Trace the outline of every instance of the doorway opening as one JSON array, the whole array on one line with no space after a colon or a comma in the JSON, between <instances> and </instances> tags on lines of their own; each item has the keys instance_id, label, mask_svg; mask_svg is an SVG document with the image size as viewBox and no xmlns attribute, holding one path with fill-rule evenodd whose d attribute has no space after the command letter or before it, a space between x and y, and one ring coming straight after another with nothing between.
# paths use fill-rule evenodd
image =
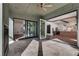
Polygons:
<instances>
[{"instance_id":1,"label":"doorway opening","mask_svg":"<svg viewBox=\"0 0 79 59\"><path fill-rule=\"evenodd\" d=\"M9 33L7 32L10 35L6 37L9 37L7 38L7 43L4 44L8 46L5 47L5 51L7 51L7 52L4 52L4 54L8 55L9 57L10 55L13 56L13 55L17 55L20 56L25 49L25 48L27 48L29 44L31 43L32 40L31 38L36 38L37 37L37 21L23 20L23 19L11 19L11 18L9 18ZM7 50L6 50L7 47ZM10 38L8 39L8 38ZM8 30L7 31L8 31ZM6 42L6 41L5 42Z\"/></svg>"},{"instance_id":2,"label":"doorway opening","mask_svg":"<svg viewBox=\"0 0 79 59\"><path fill-rule=\"evenodd\" d=\"M51 36L50 34L51 38L57 38L58 38L58 39L63 41L69 44L74 47L77 47L77 25L78 27L77 20L78 20L77 17L77 11L72 11L74 12L71 12L64 14L60 16L58 16L54 18L48 20L49 24L50 23L51 28L50 32L51 30Z\"/></svg>"},{"instance_id":3,"label":"doorway opening","mask_svg":"<svg viewBox=\"0 0 79 59\"><path fill-rule=\"evenodd\" d=\"M17 40L26 38L37 37L37 27L36 29L37 25L36 26L37 22L36 21L24 20L18 19L14 19L14 40Z\"/></svg>"}]
</instances>

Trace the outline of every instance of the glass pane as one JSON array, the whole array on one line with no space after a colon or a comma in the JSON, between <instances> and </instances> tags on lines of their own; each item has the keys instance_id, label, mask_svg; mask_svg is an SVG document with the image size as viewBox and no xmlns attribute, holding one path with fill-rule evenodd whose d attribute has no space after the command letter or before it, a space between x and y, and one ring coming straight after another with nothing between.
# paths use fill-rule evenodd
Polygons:
<instances>
[{"instance_id":1,"label":"glass pane","mask_svg":"<svg viewBox=\"0 0 79 59\"><path fill-rule=\"evenodd\" d=\"M18 39L26 38L25 37L25 20L16 20L18 19L14 20L14 36L15 40Z\"/></svg>"},{"instance_id":2,"label":"glass pane","mask_svg":"<svg viewBox=\"0 0 79 59\"><path fill-rule=\"evenodd\" d=\"M25 26L25 36L28 37L28 25L27 27L28 24L26 20L25 23L26 21Z\"/></svg>"},{"instance_id":3,"label":"glass pane","mask_svg":"<svg viewBox=\"0 0 79 59\"><path fill-rule=\"evenodd\" d=\"M45 38L45 21L41 19L40 21L40 25L41 27L40 28L41 32L40 33L40 37L41 39Z\"/></svg>"},{"instance_id":4,"label":"glass pane","mask_svg":"<svg viewBox=\"0 0 79 59\"><path fill-rule=\"evenodd\" d=\"M28 37L31 37L36 36L36 22L34 22L28 21Z\"/></svg>"},{"instance_id":5,"label":"glass pane","mask_svg":"<svg viewBox=\"0 0 79 59\"><path fill-rule=\"evenodd\" d=\"M13 21L10 17L9 19L9 43L10 45L13 41Z\"/></svg>"}]
</instances>

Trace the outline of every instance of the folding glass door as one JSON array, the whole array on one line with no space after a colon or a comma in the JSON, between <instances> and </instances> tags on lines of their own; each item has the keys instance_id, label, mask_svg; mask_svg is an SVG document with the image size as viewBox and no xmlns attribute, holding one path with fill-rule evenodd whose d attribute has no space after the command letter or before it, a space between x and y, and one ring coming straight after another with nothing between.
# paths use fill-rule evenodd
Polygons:
<instances>
[{"instance_id":1,"label":"folding glass door","mask_svg":"<svg viewBox=\"0 0 79 59\"><path fill-rule=\"evenodd\" d=\"M14 39L20 39L25 38L25 20L21 20L15 19L14 22Z\"/></svg>"},{"instance_id":2,"label":"folding glass door","mask_svg":"<svg viewBox=\"0 0 79 59\"><path fill-rule=\"evenodd\" d=\"M15 19L14 22L14 37L15 39L19 39L31 37L36 37L36 21L32 21L24 20L19 20Z\"/></svg>"},{"instance_id":3,"label":"folding glass door","mask_svg":"<svg viewBox=\"0 0 79 59\"><path fill-rule=\"evenodd\" d=\"M30 21L26 22L28 23L28 37L35 37L36 35L36 22Z\"/></svg>"},{"instance_id":4,"label":"folding glass door","mask_svg":"<svg viewBox=\"0 0 79 59\"><path fill-rule=\"evenodd\" d=\"M42 39L46 38L46 24L45 20L41 19L40 20L40 39Z\"/></svg>"},{"instance_id":5,"label":"folding glass door","mask_svg":"<svg viewBox=\"0 0 79 59\"><path fill-rule=\"evenodd\" d=\"M9 19L9 43L10 45L13 41L13 21L10 17Z\"/></svg>"}]
</instances>

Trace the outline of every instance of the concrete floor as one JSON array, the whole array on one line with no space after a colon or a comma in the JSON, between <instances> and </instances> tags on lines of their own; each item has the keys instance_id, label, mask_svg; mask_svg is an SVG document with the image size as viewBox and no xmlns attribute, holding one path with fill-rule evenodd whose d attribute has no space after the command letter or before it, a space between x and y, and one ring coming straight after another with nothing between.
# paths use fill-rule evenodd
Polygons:
<instances>
[{"instance_id":1,"label":"concrete floor","mask_svg":"<svg viewBox=\"0 0 79 59\"><path fill-rule=\"evenodd\" d=\"M38 56L38 47L39 43L38 45L39 42L35 40L32 40L32 41L29 45L24 51L21 55L22 56Z\"/></svg>"},{"instance_id":2,"label":"concrete floor","mask_svg":"<svg viewBox=\"0 0 79 59\"><path fill-rule=\"evenodd\" d=\"M79 52L78 50L72 47L65 42L62 41L56 38L57 39L47 40L42 41L44 40L42 40L38 41L34 39L30 39L22 40L15 42L11 45L10 46L9 54L7 55L11 56L9 55L14 56L21 56L19 55L24 56L77 56Z\"/></svg>"},{"instance_id":3,"label":"concrete floor","mask_svg":"<svg viewBox=\"0 0 79 59\"><path fill-rule=\"evenodd\" d=\"M26 47L27 49L27 46L31 43L32 39L25 39L23 40L15 41L15 42L9 45L9 49L8 56L20 56L25 49Z\"/></svg>"},{"instance_id":4,"label":"concrete floor","mask_svg":"<svg viewBox=\"0 0 79 59\"><path fill-rule=\"evenodd\" d=\"M65 42L62 41L56 38L57 39L47 40L49 41L44 41L42 42L43 52L43 56L77 56L78 54L78 50L72 47Z\"/></svg>"}]
</instances>

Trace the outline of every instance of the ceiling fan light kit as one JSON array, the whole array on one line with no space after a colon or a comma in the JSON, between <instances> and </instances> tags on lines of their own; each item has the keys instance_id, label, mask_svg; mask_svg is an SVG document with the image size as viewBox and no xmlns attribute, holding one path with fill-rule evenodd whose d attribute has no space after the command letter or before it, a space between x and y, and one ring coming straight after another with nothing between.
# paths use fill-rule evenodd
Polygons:
<instances>
[{"instance_id":1,"label":"ceiling fan light kit","mask_svg":"<svg viewBox=\"0 0 79 59\"><path fill-rule=\"evenodd\" d=\"M52 7L52 5L44 3L40 3L40 6L46 13L47 9L46 8Z\"/></svg>"}]
</instances>

